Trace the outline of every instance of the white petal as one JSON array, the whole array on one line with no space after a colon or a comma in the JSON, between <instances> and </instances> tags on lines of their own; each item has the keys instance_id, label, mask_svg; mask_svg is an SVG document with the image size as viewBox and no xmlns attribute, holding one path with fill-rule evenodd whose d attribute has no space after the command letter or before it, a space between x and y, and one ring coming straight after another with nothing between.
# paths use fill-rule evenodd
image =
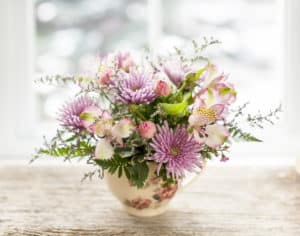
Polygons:
<instances>
[{"instance_id":1,"label":"white petal","mask_svg":"<svg viewBox=\"0 0 300 236\"><path fill-rule=\"evenodd\" d=\"M215 124L213 125L208 125L206 128L206 133L208 136L205 143L210 147L213 148L215 148L223 144L227 139L229 135L229 132L227 128L221 125Z\"/></svg>"},{"instance_id":2,"label":"white petal","mask_svg":"<svg viewBox=\"0 0 300 236\"><path fill-rule=\"evenodd\" d=\"M95 158L98 159L108 159L112 158L113 154L114 154L114 150L110 142L105 139L100 139L97 144L95 151Z\"/></svg>"},{"instance_id":3,"label":"white petal","mask_svg":"<svg viewBox=\"0 0 300 236\"><path fill-rule=\"evenodd\" d=\"M113 126L112 131L112 135L113 137L118 139L119 138L126 138L130 136L133 131L133 127L132 123L127 120L121 120L121 121L117 123L117 124Z\"/></svg>"}]
</instances>

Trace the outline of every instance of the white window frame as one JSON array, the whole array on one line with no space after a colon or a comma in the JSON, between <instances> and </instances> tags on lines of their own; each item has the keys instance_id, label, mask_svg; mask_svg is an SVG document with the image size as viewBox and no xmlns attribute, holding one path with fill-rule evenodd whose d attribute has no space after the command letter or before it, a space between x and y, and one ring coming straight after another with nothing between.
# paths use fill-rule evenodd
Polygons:
<instances>
[{"instance_id":1,"label":"white window frame","mask_svg":"<svg viewBox=\"0 0 300 236\"><path fill-rule=\"evenodd\" d=\"M7 155L7 158L28 152L31 147L30 142L35 123L34 108L34 96L32 83L34 67L33 68L34 52L34 25L33 0L0 0L0 30L1 34L0 53L0 73L1 77L0 94L0 107L1 112L0 127L1 132L0 139L0 155Z\"/></svg>"}]
</instances>

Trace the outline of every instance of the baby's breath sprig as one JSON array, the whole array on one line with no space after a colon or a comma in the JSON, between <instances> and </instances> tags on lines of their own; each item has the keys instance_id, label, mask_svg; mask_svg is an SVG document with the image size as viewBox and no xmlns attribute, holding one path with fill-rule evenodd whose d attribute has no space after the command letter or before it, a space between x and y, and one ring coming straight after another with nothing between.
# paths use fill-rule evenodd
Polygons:
<instances>
[{"instance_id":1,"label":"baby's breath sprig","mask_svg":"<svg viewBox=\"0 0 300 236\"><path fill-rule=\"evenodd\" d=\"M102 179L103 177L103 169L99 167L98 166L95 170L88 172L85 173L81 180L81 182L83 182L88 179L91 181L96 174L98 178Z\"/></svg>"},{"instance_id":2,"label":"baby's breath sprig","mask_svg":"<svg viewBox=\"0 0 300 236\"><path fill-rule=\"evenodd\" d=\"M232 111L234 115L233 114L234 119L235 119L244 115L244 110L248 107L249 103L250 102L247 102L239 106L238 107L237 109L233 109L230 111Z\"/></svg>"},{"instance_id":3,"label":"baby's breath sprig","mask_svg":"<svg viewBox=\"0 0 300 236\"><path fill-rule=\"evenodd\" d=\"M196 42L198 41L193 40L192 43L193 50L192 55L186 55L187 53L180 49L176 47L174 47L175 52L177 56L178 56L181 62L186 63L191 63L199 61L208 61L210 60L206 57L202 55L203 53L209 46L222 43L220 41L215 39L212 37L208 38L204 37L202 42L200 43Z\"/></svg>"},{"instance_id":4,"label":"baby's breath sprig","mask_svg":"<svg viewBox=\"0 0 300 236\"><path fill-rule=\"evenodd\" d=\"M219 44L222 42L211 37L209 39L205 37L203 37L203 41L200 45L196 42L198 41L193 40L192 42L194 49L195 53L200 53L202 52L210 46L215 44Z\"/></svg>"},{"instance_id":5,"label":"baby's breath sprig","mask_svg":"<svg viewBox=\"0 0 300 236\"><path fill-rule=\"evenodd\" d=\"M69 83L76 83L77 81L75 76L65 76L57 74L55 75L50 75L42 76L35 80L36 83L41 83L51 85L61 85Z\"/></svg>"},{"instance_id":6,"label":"baby's breath sprig","mask_svg":"<svg viewBox=\"0 0 300 236\"><path fill-rule=\"evenodd\" d=\"M251 127L257 127L263 129L265 123L268 123L272 125L274 124L274 119L279 119L279 113L282 112L282 107L280 104L278 107L273 110L271 110L266 114L262 114L259 112L258 114L254 115L248 114L247 117L247 121Z\"/></svg>"}]
</instances>

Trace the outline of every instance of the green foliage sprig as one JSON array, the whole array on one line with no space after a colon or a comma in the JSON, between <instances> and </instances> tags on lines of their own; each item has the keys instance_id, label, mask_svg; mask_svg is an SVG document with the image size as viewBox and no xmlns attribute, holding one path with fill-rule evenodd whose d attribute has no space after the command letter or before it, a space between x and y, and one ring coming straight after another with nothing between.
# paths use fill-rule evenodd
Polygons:
<instances>
[{"instance_id":1,"label":"green foliage sprig","mask_svg":"<svg viewBox=\"0 0 300 236\"><path fill-rule=\"evenodd\" d=\"M119 178L124 174L125 174L131 184L139 188L143 187L148 176L149 172L149 168L147 164L147 162L144 158L144 156L135 156L132 158L123 158L118 155L115 155L114 158L107 160L95 160L96 163L104 169L102 170L106 170L111 174L115 174L116 172Z\"/></svg>"},{"instance_id":2,"label":"green foliage sprig","mask_svg":"<svg viewBox=\"0 0 300 236\"><path fill-rule=\"evenodd\" d=\"M65 161L70 160L73 158L78 157L84 158L85 156L89 160L93 158L94 154L95 146L95 141L91 135L87 132L83 132L80 134L77 132L73 132L69 130L57 130L56 134L51 140L47 140L44 136L44 142L43 147L39 148L35 153L31 161L32 162L42 156L63 157Z\"/></svg>"}]
</instances>

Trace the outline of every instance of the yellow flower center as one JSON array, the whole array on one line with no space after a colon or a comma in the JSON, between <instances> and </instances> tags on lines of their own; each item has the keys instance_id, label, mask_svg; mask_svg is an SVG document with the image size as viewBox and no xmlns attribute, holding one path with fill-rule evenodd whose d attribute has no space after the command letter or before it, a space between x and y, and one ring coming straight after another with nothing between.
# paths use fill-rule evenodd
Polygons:
<instances>
[{"instance_id":1,"label":"yellow flower center","mask_svg":"<svg viewBox=\"0 0 300 236\"><path fill-rule=\"evenodd\" d=\"M179 155L180 153L180 152L179 148L175 147L171 147L170 151L171 155L175 157Z\"/></svg>"},{"instance_id":2,"label":"yellow flower center","mask_svg":"<svg viewBox=\"0 0 300 236\"><path fill-rule=\"evenodd\" d=\"M197 114L205 116L208 120L212 122L216 120L217 118L217 114L212 109L208 108L208 109L204 107L200 107L196 112Z\"/></svg>"}]
</instances>

